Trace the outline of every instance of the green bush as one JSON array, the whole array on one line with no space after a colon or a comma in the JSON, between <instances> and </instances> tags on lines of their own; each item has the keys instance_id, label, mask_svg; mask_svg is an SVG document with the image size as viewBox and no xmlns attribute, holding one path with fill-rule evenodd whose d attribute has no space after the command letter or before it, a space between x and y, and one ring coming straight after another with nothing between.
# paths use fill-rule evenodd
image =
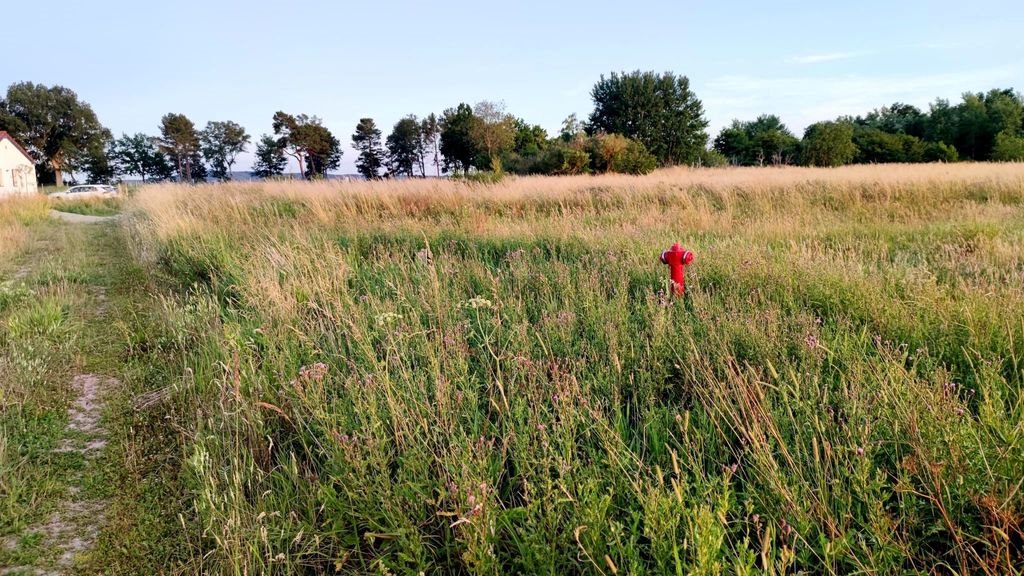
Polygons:
<instances>
[{"instance_id":1,"label":"green bush","mask_svg":"<svg viewBox=\"0 0 1024 576\"><path fill-rule=\"evenodd\" d=\"M580 148L562 143L558 143L545 150L536 166L539 173L550 175L575 175L588 173L590 169L591 158L588 152Z\"/></svg>"},{"instance_id":2,"label":"green bush","mask_svg":"<svg viewBox=\"0 0 1024 576\"><path fill-rule=\"evenodd\" d=\"M639 175L648 174L657 168L657 160L640 141L629 140L625 151L617 158L612 162L611 171L621 173Z\"/></svg>"},{"instance_id":3,"label":"green bush","mask_svg":"<svg viewBox=\"0 0 1024 576\"><path fill-rule=\"evenodd\" d=\"M959 157L957 151L954 147L943 142L928 143L924 151L923 158L924 162L945 162L947 163L959 161Z\"/></svg>"},{"instance_id":4,"label":"green bush","mask_svg":"<svg viewBox=\"0 0 1024 576\"><path fill-rule=\"evenodd\" d=\"M463 175L459 175L453 178L456 179L472 183L483 184L495 184L501 182L505 176L505 172L478 170Z\"/></svg>"},{"instance_id":5,"label":"green bush","mask_svg":"<svg viewBox=\"0 0 1024 576\"><path fill-rule=\"evenodd\" d=\"M700 153L698 160L698 166L705 167L722 167L730 165L729 159L725 155L718 151L713 149L706 149Z\"/></svg>"},{"instance_id":6,"label":"green bush","mask_svg":"<svg viewBox=\"0 0 1024 576\"><path fill-rule=\"evenodd\" d=\"M1006 131L996 134L995 142L992 155L992 159L998 161L1024 161L1024 137L1018 136Z\"/></svg>"}]
</instances>

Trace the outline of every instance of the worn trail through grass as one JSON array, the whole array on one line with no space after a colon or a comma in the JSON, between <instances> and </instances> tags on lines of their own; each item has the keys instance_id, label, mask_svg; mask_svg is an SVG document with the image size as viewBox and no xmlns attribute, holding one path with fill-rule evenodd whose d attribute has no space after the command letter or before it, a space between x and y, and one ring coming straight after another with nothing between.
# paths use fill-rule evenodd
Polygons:
<instances>
[{"instance_id":1,"label":"worn trail through grass","mask_svg":"<svg viewBox=\"0 0 1024 576\"><path fill-rule=\"evenodd\" d=\"M128 488L131 466L126 466L131 422L127 407L131 399L123 384L123 334L137 307L149 300L133 274L116 220L108 218L85 222L46 218L25 223L26 236L17 252L0 259L0 352L0 394L3 398L0 425L0 575L105 573L118 566L109 564L115 550L124 548L122 537L135 534L136 516L137 489Z\"/></svg>"}]
</instances>

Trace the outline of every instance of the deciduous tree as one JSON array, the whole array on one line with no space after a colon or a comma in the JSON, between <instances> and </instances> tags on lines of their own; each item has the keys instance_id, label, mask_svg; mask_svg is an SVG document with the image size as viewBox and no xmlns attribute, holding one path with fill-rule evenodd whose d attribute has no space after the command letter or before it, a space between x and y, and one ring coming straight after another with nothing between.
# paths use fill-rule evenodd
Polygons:
<instances>
[{"instance_id":1,"label":"deciduous tree","mask_svg":"<svg viewBox=\"0 0 1024 576\"><path fill-rule=\"evenodd\" d=\"M487 156L489 163L489 168L496 173L502 173L501 154L514 146L516 130L514 118L506 113L503 103L497 103L485 100L476 104L473 110L473 115L477 120L472 123L470 133L476 148Z\"/></svg>"},{"instance_id":2,"label":"deciduous tree","mask_svg":"<svg viewBox=\"0 0 1024 576\"><path fill-rule=\"evenodd\" d=\"M591 115L587 128L588 134L605 133L621 134L640 141L665 165L695 163L707 144L706 128L708 124L704 117L702 105L690 88L688 78L668 72L662 74L636 71L631 73L612 73L607 79L603 74L591 92L595 108Z\"/></svg>"},{"instance_id":3,"label":"deciduous tree","mask_svg":"<svg viewBox=\"0 0 1024 576\"><path fill-rule=\"evenodd\" d=\"M422 174L424 168L421 163L423 156L423 143L420 123L414 114L400 120L395 124L391 133L386 140L388 166L391 173L397 175L415 176L415 171L418 166Z\"/></svg>"},{"instance_id":4,"label":"deciduous tree","mask_svg":"<svg viewBox=\"0 0 1024 576\"><path fill-rule=\"evenodd\" d=\"M139 176L144 183L148 180L160 180L170 178L173 170L166 156L154 145L153 138L141 133L130 136L125 134L113 141L109 150L109 154L116 173L120 175Z\"/></svg>"},{"instance_id":5,"label":"deciduous tree","mask_svg":"<svg viewBox=\"0 0 1024 576\"><path fill-rule=\"evenodd\" d=\"M212 175L219 180L224 181L231 179L231 171L238 155L244 152L251 140L243 126L231 121L220 122L212 120L199 134L203 154L210 166Z\"/></svg>"},{"instance_id":6,"label":"deciduous tree","mask_svg":"<svg viewBox=\"0 0 1024 576\"><path fill-rule=\"evenodd\" d=\"M101 125L90 105L80 100L75 92L62 86L49 87L29 82L11 84L4 98L0 100L0 129L8 132L24 146L37 163L37 171L46 174L52 173L57 184L63 184L64 172L79 167L83 168L90 163L99 163L101 159L89 157L105 154L105 145L110 139L110 133Z\"/></svg>"},{"instance_id":7,"label":"deciduous tree","mask_svg":"<svg viewBox=\"0 0 1024 576\"><path fill-rule=\"evenodd\" d=\"M713 142L713 148L727 158L731 164L749 166L770 164L775 165L787 164L796 160L800 142L788 129L776 115L761 115L755 121L743 122L735 120L721 131Z\"/></svg>"},{"instance_id":8,"label":"deciduous tree","mask_svg":"<svg viewBox=\"0 0 1024 576\"><path fill-rule=\"evenodd\" d=\"M812 124L806 128L803 141L803 155L804 163L808 165L830 167L839 166L853 162L857 149L853 142L853 126L850 122L838 121L828 121Z\"/></svg>"},{"instance_id":9,"label":"deciduous tree","mask_svg":"<svg viewBox=\"0 0 1024 576\"><path fill-rule=\"evenodd\" d=\"M1024 161L1024 137L1014 134L1007 130L996 135L992 155L992 159L998 161Z\"/></svg>"},{"instance_id":10,"label":"deciduous tree","mask_svg":"<svg viewBox=\"0 0 1024 576\"><path fill-rule=\"evenodd\" d=\"M463 102L456 107L445 110L440 121L440 151L444 158L443 165L445 172L459 172L466 173L473 165L479 151L473 138L474 126L479 120L474 116L472 108Z\"/></svg>"},{"instance_id":11,"label":"deciduous tree","mask_svg":"<svg viewBox=\"0 0 1024 576\"><path fill-rule=\"evenodd\" d=\"M425 176L426 159L427 155L432 155L432 163L435 168L436 174L439 178L441 171L441 161L440 156L439 141L441 129L437 116L433 113L431 113L421 121L420 129L422 141L420 162L421 170Z\"/></svg>"}]
</instances>

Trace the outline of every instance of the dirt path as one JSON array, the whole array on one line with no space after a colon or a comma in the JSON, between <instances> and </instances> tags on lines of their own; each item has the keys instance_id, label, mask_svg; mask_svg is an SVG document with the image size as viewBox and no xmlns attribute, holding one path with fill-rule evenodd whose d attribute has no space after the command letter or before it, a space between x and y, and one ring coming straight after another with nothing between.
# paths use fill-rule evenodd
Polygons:
<instances>
[{"instance_id":1,"label":"dirt path","mask_svg":"<svg viewBox=\"0 0 1024 576\"><path fill-rule=\"evenodd\" d=\"M107 505L106 500L90 499L84 496L83 478L79 476L68 483L68 498L44 523L29 527L25 532L41 534L43 547L50 550L54 559L45 566L19 566L0 569L0 575L31 574L43 576L68 574L72 569L78 555L91 549L97 539ZM82 374L74 377L71 386L77 397L67 411L68 424L65 429L65 437L53 451L56 454L76 454L81 456L87 467L107 444L107 431L101 421L105 394L118 385L117 380L93 374Z\"/></svg>"},{"instance_id":2,"label":"dirt path","mask_svg":"<svg viewBox=\"0 0 1024 576\"><path fill-rule=\"evenodd\" d=\"M97 486L106 480L102 469L109 465L108 442L112 437L110 425L105 418L107 408L121 388L119 380L92 371L115 373L119 368L109 360L112 351L95 336L108 330L112 319L108 313L107 286L109 278L98 275L99 281L79 284L67 306L71 317L78 320L75 338L89 344L80 350L79 374L74 372L62 387L68 406L62 412L63 429L54 429L49 451L39 462L51 469L49 478L59 482L60 490L52 494L51 512L15 533L0 539L0 576L27 575L60 575L81 573L89 553L95 549L108 515L111 488ZM100 228L71 226L58 230L65 235L55 251L40 251L16 269L15 279L41 291L36 274L51 268L53 262L81 262L98 256L104 264L90 264L80 270L105 270L105 261L111 257L99 245L99 239L108 237L112 232ZM111 220L67 214L76 218L70 221L85 223ZM3 551L8 553L7 559L20 558L4 566ZM37 244L48 244L52 239L40 238ZM62 253L73 246L74 253Z\"/></svg>"}]
</instances>

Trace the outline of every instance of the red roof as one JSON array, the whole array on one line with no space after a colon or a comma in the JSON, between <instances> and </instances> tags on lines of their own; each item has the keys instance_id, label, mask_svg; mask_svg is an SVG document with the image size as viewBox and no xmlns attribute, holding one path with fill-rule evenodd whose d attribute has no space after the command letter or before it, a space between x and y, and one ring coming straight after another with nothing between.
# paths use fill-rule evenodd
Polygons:
<instances>
[{"instance_id":1,"label":"red roof","mask_svg":"<svg viewBox=\"0 0 1024 576\"><path fill-rule=\"evenodd\" d=\"M11 142L28 160L34 164L35 161L27 152L8 132L4 131L0 131L0 141L7 140Z\"/></svg>"}]
</instances>

